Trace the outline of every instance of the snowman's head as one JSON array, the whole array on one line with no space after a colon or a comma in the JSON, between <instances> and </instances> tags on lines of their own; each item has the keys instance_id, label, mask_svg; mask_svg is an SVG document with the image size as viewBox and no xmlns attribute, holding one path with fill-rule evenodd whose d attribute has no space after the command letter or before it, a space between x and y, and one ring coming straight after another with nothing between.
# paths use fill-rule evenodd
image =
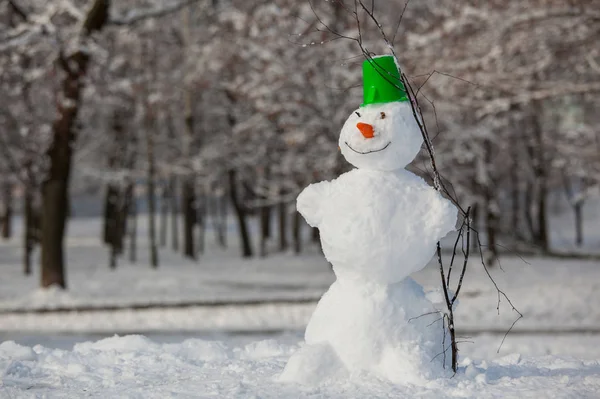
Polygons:
<instances>
[{"instance_id":1,"label":"snowman's head","mask_svg":"<svg viewBox=\"0 0 600 399\"><path fill-rule=\"evenodd\" d=\"M413 113L410 103L406 101L398 101L385 103L365 105L353 112L344 124L340 135L339 146L345 159L357 168L374 170L389 171L405 168L417 155L423 142L421 133Z\"/></svg>"}]
</instances>

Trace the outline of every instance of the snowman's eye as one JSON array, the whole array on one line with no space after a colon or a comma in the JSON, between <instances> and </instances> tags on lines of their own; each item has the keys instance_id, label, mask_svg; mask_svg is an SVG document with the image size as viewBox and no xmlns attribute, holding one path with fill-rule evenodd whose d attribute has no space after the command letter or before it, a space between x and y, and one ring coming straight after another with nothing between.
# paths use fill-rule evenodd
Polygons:
<instances>
[{"instance_id":1,"label":"snowman's eye","mask_svg":"<svg viewBox=\"0 0 600 399\"><path fill-rule=\"evenodd\" d=\"M381 114L381 119L385 119L386 115L385 116L385 112L381 112L380 116Z\"/></svg>"},{"instance_id":2,"label":"snowman's eye","mask_svg":"<svg viewBox=\"0 0 600 399\"><path fill-rule=\"evenodd\" d=\"M359 117L361 117L360 113L356 111L355 114Z\"/></svg>"}]
</instances>

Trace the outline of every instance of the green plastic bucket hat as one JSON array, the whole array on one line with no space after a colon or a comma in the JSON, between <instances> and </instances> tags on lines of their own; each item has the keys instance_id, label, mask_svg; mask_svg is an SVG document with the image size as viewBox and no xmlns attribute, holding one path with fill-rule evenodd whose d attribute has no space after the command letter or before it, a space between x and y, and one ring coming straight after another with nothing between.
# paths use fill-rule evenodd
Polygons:
<instances>
[{"instance_id":1,"label":"green plastic bucket hat","mask_svg":"<svg viewBox=\"0 0 600 399\"><path fill-rule=\"evenodd\" d=\"M372 104L408 101L408 97L404 86L400 78L399 70L394 57L390 55L378 56L367 59L363 62L363 103L361 107Z\"/></svg>"}]
</instances>

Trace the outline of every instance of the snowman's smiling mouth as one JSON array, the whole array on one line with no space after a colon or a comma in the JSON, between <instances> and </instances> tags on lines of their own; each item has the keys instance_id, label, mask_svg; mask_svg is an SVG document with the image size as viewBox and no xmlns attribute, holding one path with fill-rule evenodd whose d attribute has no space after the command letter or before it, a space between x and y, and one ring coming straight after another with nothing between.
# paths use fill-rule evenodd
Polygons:
<instances>
[{"instance_id":1,"label":"snowman's smiling mouth","mask_svg":"<svg viewBox=\"0 0 600 399\"><path fill-rule=\"evenodd\" d=\"M383 147L379 149L375 150L366 151L364 152L358 151L351 147L348 143L349 142L344 142L348 148L352 150L353 152L364 155L367 154L379 152L385 150L391 143L391 141L390 141Z\"/></svg>"}]
</instances>

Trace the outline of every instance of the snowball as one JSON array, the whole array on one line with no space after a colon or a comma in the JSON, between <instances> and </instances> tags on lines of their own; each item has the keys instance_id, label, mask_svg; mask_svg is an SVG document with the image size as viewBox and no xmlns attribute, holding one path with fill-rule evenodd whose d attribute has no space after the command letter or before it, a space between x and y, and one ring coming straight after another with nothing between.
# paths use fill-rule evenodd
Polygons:
<instances>
[{"instance_id":1,"label":"snowball","mask_svg":"<svg viewBox=\"0 0 600 399\"><path fill-rule=\"evenodd\" d=\"M355 169L326 184L326 189L321 184L308 186L298 198L298 210L307 220L319 228L323 251L338 277L348 277L356 279L378 281L382 283L394 283L423 268L434 254L436 242L456 227L457 209L422 179L407 171L382 172L362 169ZM325 196L318 195L326 192Z\"/></svg>"},{"instance_id":2,"label":"snowball","mask_svg":"<svg viewBox=\"0 0 600 399\"><path fill-rule=\"evenodd\" d=\"M294 382L306 385L316 385L336 377L347 377L347 373L343 364L331 346L326 343L308 345L303 347L293 355L287 364L283 372L279 377L279 381L284 382Z\"/></svg>"},{"instance_id":3,"label":"snowball","mask_svg":"<svg viewBox=\"0 0 600 399\"><path fill-rule=\"evenodd\" d=\"M0 360L35 360L36 356L35 352L29 347L24 346L17 344L13 341L7 341L0 343Z\"/></svg>"},{"instance_id":4,"label":"snowball","mask_svg":"<svg viewBox=\"0 0 600 399\"><path fill-rule=\"evenodd\" d=\"M419 383L444 373L444 360L442 343L444 331L441 319L427 299L420 285L409 278L399 283L388 285L361 282L341 279L335 282L319 303L306 329L305 340L308 345L328 343L339 357L346 368L351 372L365 370L395 382L404 383Z\"/></svg>"},{"instance_id":5,"label":"snowball","mask_svg":"<svg viewBox=\"0 0 600 399\"><path fill-rule=\"evenodd\" d=\"M250 359L259 359L268 358L285 355L289 354L286 346L279 344L276 340L270 339L265 340L249 343L251 344L246 345L240 357Z\"/></svg>"},{"instance_id":6,"label":"snowball","mask_svg":"<svg viewBox=\"0 0 600 399\"><path fill-rule=\"evenodd\" d=\"M361 169L385 171L391 171L403 168L415 158L419 151L423 141L421 132L415 120L411 106L409 102L391 102L393 103L374 104L359 108L351 114L343 126L339 140L339 147L345 159L353 165ZM372 125L374 129L374 137L370 139L365 139L357 127L358 122Z\"/></svg>"}]
</instances>

